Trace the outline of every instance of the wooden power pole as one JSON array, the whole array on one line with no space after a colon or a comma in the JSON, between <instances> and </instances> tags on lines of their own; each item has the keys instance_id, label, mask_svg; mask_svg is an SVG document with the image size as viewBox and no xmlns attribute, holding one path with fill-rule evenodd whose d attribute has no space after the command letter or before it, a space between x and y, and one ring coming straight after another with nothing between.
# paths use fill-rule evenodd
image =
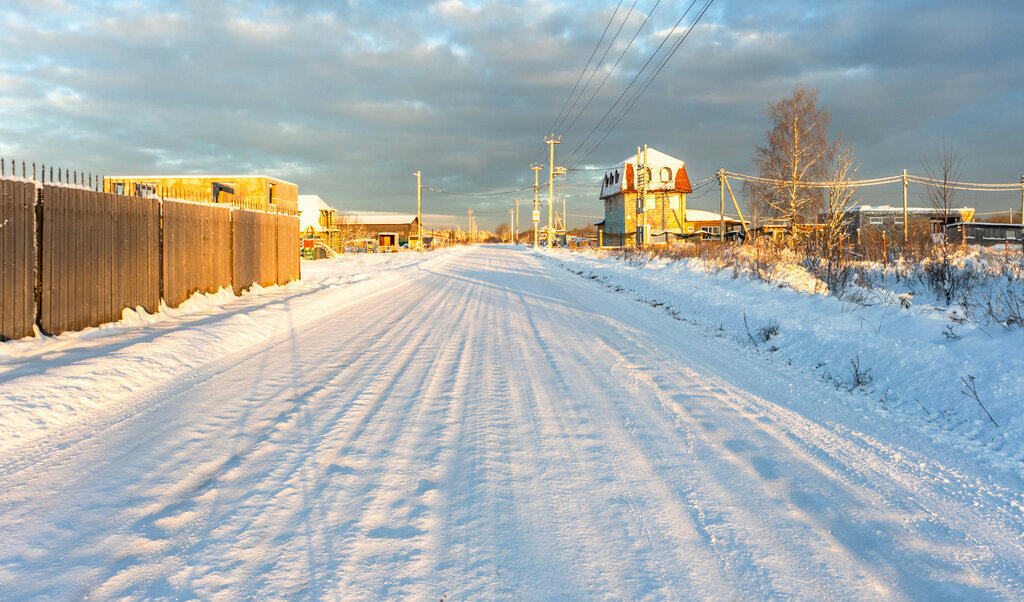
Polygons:
<instances>
[{"instance_id":1,"label":"wooden power pole","mask_svg":"<svg viewBox=\"0 0 1024 602\"><path fill-rule=\"evenodd\" d=\"M515 205L515 215L514 219L515 229L515 236L514 243L518 246L518 234L520 230L519 219L519 207L520 199L514 199Z\"/></svg>"},{"instance_id":2,"label":"wooden power pole","mask_svg":"<svg viewBox=\"0 0 1024 602\"><path fill-rule=\"evenodd\" d=\"M550 248L553 246L553 188L553 181L555 169L554 166L554 159L555 145L560 144L561 136L556 140L553 133L550 139L545 138L544 142L549 145L550 152L549 175L548 202L548 216L547 239L547 247Z\"/></svg>"},{"instance_id":3,"label":"wooden power pole","mask_svg":"<svg viewBox=\"0 0 1024 602\"><path fill-rule=\"evenodd\" d=\"M724 218L724 193L725 185L724 168L719 170L718 176L720 184L720 241L724 242L725 227Z\"/></svg>"},{"instance_id":4,"label":"wooden power pole","mask_svg":"<svg viewBox=\"0 0 1024 602\"><path fill-rule=\"evenodd\" d=\"M908 204L907 199L908 181L907 170L904 168L902 181L903 185L903 239L904 255L906 255L909 244L908 243L909 239L908 230Z\"/></svg>"},{"instance_id":5,"label":"wooden power pole","mask_svg":"<svg viewBox=\"0 0 1024 602\"><path fill-rule=\"evenodd\" d=\"M533 170L535 177L534 192L533 211L532 218L534 234L534 248L538 248L538 234L539 212L539 172L544 166L540 164L531 164L531 170Z\"/></svg>"},{"instance_id":6,"label":"wooden power pole","mask_svg":"<svg viewBox=\"0 0 1024 602\"><path fill-rule=\"evenodd\" d=\"M417 171L415 174L417 178L417 250L421 252L423 251L423 232L421 214L421 199L422 195L421 172Z\"/></svg>"}]
</instances>

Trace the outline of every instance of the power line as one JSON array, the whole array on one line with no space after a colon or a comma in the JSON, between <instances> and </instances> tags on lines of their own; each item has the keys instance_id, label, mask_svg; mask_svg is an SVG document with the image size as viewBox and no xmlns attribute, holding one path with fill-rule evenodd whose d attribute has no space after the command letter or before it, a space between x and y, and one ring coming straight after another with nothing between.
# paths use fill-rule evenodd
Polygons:
<instances>
[{"instance_id":1,"label":"power line","mask_svg":"<svg viewBox=\"0 0 1024 602\"><path fill-rule=\"evenodd\" d=\"M667 35L662 39L657 48L653 51L644 64L637 72L629 83L625 86L616 99L597 123L586 136L573 150L566 159L566 164L579 151L600 127L631 88L645 71L662 48L688 14L695 4L697 0L692 0L692 2Z\"/></svg>"},{"instance_id":2,"label":"power line","mask_svg":"<svg viewBox=\"0 0 1024 602\"><path fill-rule=\"evenodd\" d=\"M622 4L623 0L620 0L608 21L600 39L599 39L578 78L574 86L552 124L547 130L553 132L563 117L563 112L567 115L572 112L572 108L565 112L566 107L576 91L580 82L587 71L593 58L600 47L610 27ZM631 14L637 0L634 0L633 4L620 25L615 34L609 42L608 46L598 63L594 68L594 73L599 69L608 51L614 43L621 31L622 27ZM538 147L538 151L535 154L532 162L537 162L538 155L542 155L546 148L543 144ZM585 87L579 91L581 97L590 81L593 77L593 72ZM578 96L577 100L573 102L573 109L578 101Z\"/></svg>"},{"instance_id":3,"label":"power line","mask_svg":"<svg viewBox=\"0 0 1024 602\"><path fill-rule=\"evenodd\" d=\"M511 194L533 188L532 184L531 186L508 190L495 192L481 193L464 193L442 190L426 186L423 186L423 189L442 194L457 196L476 197L497 196L507 194Z\"/></svg>"},{"instance_id":4,"label":"power line","mask_svg":"<svg viewBox=\"0 0 1024 602\"><path fill-rule=\"evenodd\" d=\"M961 182L947 182L937 179L907 174L906 178L908 182L920 184L927 186L935 186L958 190L985 192L1019 191L1022 187L1022 183L983 183ZM856 188L898 183L903 181L904 175L898 175L844 182L843 185ZM723 175L741 181L777 185L792 185L792 181L755 176L727 171ZM821 181L804 181L797 184L798 188L827 188L835 185L835 182Z\"/></svg>"},{"instance_id":5,"label":"power line","mask_svg":"<svg viewBox=\"0 0 1024 602\"><path fill-rule=\"evenodd\" d=\"M595 46L585 66L581 72L574 86L558 114L549 129L553 133L563 116L563 112L567 115L572 111L571 107L568 112L565 112L566 107L578 88L580 82L587 71L593 58L604 39L621 5L623 0L620 0L608 22L601 37ZM612 46L621 31L622 26L621 23L616 33L610 41L608 48ZM600 67L604 58L607 54L607 49L602 57L594 68L595 73ZM624 18L622 23L624 24L635 6L635 0L629 12ZM588 78L588 83L580 92L581 97L590 81Z\"/></svg>"},{"instance_id":6,"label":"power line","mask_svg":"<svg viewBox=\"0 0 1024 602\"><path fill-rule=\"evenodd\" d=\"M623 6L623 0L618 0L618 2L608 19L608 23L604 25L604 30L601 34L601 38L594 45L594 49L590 51L590 56L587 60L587 64L584 67L568 95L566 96L561 108L548 130L549 131L555 131L555 125L562 117L562 113L565 109L583 79L583 76L587 75L587 70L590 69L590 61L593 60L598 48L600 48L605 36L609 33L607 29L611 27L611 23L618 11ZM541 155L545 147L543 143L538 148L537 153L534 154L534 160L530 163L537 163L538 156ZM607 45L613 44L615 40L613 38Z\"/></svg>"},{"instance_id":7,"label":"power line","mask_svg":"<svg viewBox=\"0 0 1024 602\"><path fill-rule=\"evenodd\" d=\"M625 116L649 87L692 32L694 28L700 21L715 0L708 0L694 20L688 27L686 31L667 55L661 62L657 68L648 78L646 82L634 96L630 102L618 115L605 134L580 162L585 161L617 126ZM684 15L685 16L697 0L694 0ZM666 35L666 41L671 35L671 31L668 37Z\"/></svg>"},{"instance_id":8,"label":"power line","mask_svg":"<svg viewBox=\"0 0 1024 602\"><path fill-rule=\"evenodd\" d=\"M577 112L575 117L562 133L563 135L567 135L580 117L586 110L620 63L622 59L631 47L662 0L656 0L643 21L637 29L630 41L620 54L617 60L591 95L583 107ZM596 69L591 75L591 80L596 73ZM586 88L580 94L581 99ZM636 3L634 0L634 7Z\"/></svg>"}]
</instances>

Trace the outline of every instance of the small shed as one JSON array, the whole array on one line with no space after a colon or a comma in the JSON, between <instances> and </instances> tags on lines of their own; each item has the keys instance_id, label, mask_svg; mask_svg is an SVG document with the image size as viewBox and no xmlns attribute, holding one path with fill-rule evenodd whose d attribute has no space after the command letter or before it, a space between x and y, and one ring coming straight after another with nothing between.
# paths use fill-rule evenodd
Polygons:
<instances>
[{"instance_id":1,"label":"small shed","mask_svg":"<svg viewBox=\"0 0 1024 602\"><path fill-rule=\"evenodd\" d=\"M1024 232L1024 226L1018 224L983 222L957 222L946 226L945 233L948 241L955 244L964 244L984 246L995 246L1006 245L1021 246Z\"/></svg>"},{"instance_id":2,"label":"small shed","mask_svg":"<svg viewBox=\"0 0 1024 602\"><path fill-rule=\"evenodd\" d=\"M417 215L395 214L367 214L343 214L343 218L353 223L359 224L367 233L375 238L382 233L391 233L397 235L398 245L406 245L417 236L419 225Z\"/></svg>"}]
</instances>

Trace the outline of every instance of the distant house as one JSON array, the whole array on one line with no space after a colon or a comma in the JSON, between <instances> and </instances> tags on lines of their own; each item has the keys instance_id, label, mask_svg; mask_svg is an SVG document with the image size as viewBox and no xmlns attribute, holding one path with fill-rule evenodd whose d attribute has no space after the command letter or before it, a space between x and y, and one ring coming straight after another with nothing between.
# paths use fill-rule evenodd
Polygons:
<instances>
[{"instance_id":1,"label":"distant house","mask_svg":"<svg viewBox=\"0 0 1024 602\"><path fill-rule=\"evenodd\" d=\"M846 213L846 224L847 234L851 240L859 240L858 236L880 236L883 231L890 240L898 238L902 241L903 231L903 207L861 205L850 208ZM951 208L946 216L942 210L931 208L910 207L907 211L908 221L908 229L913 232L923 232L931 234L941 234L947 225L959 222L972 222L975 211L973 208ZM818 220L825 221L825 216L821 215Z\"/></svg>"},{"instance_id":2,"label":"distant house","mask_svg":"<svg viewBox=\"0 0 1024 602\"><path fill-rule=\"evenodd\" d=\"M604 220L595 224L598 228L600 244L604 246L634 246L638 239L643 240L645 222L647 240L654 244L663 244L676 239L718 234L722 222L718 213L687 208L686 195L693 191L683 161L649 147L644 172L639 172L635 156L629 157L605 173L600 194L604 207ZM725 218L727 231L741 228L742 224L738 219ZM645 197L641 212L639 186L644 178L647 182Z\"/></svg>"},{"instance_id":3,"label":"distant house","mask_svg":"<svg viewBox=\"0 0 1024 602\"><path fill-rule=\"evenodd\" d=\"M296 184L262 174L235 175L141 175L105 176L103 182L105 192L147 197L157 196L206 203L222 203L245 209L296 215L298 210L298 188Z\"/></svg>"},{"instance_id":4,"label":"distant house","mask_svg":"<svg viewBox=\"0 0 1024 602\"><path fill-rule=\"evenodd\" d=\"M1018 248L1022 243L1022 233L1024 233L1020 224L982 222L957 222L946 226L945 231L947 238L951 243L987 246L1011 245Z\"/></svg>"},{"instance_id":5,"label":"distant house","mask_svg":"<svg viewBox=\"0 0 1024 602\"><path fill-rule=\"evenodd\" d=\"M298 195L298 212L300 233L304 240L317 242L327 246L336 252L342 252L341 246L340 233L337 221L337 211L326 203L319 195Z\"/></svg>"},{"instance_id":6,"label":"distant house","mask_svg":"<svg viewBox=\"0 0 1024 602\"><path fill-rule=\"evenodd\" d=\"M418 233L419 223L416 215L394 214L346 214L340 214L340 218L359 225L373 237L383 234L393 233L397 235L398 245L407 245L411 238L414 242Z\"/></svg>"}]
</instances>

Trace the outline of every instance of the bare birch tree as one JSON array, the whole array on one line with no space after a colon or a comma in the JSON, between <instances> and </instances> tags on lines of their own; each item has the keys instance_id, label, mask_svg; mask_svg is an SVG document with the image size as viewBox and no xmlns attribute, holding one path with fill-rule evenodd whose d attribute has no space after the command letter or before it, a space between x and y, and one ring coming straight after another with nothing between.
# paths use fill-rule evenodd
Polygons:
<instances>
[{"instance_id":1,"label":"bare birch tree","mask_svg":"<svg viewBox=\"0 0 1024 602\"><path fill-rule=\"evenodd\" d=\"M940 237L940 256L937 261L931 262L926 269L927 280L930 288L949 305L955 299L960 299L973 285L968 274L958 274L952 263L951 252L944 226L950 222L950 215L956 202L957 190L960 182L962 166L959 156L943 136L941 143L936 145L934 159L930 159L926 156L922 158L922 167L929 182L924 189L925 196L933 208L942 215L942 230Z\"/></svg>"},{"instance_id":2,"label":"bare birch tree","mask_svg":"<svg viewBox=\"0 0 1024 602\"><path fill-rule=\"evenodd\" d=\"M762 215L774 215L790 226L801 223L814 216L822 207L822 189L805 186L807 181L823 181L827 173L827 157L829 150L827 135L831 116L827 108L817 106L819 92L798 86L790 96L769 107L768 112L773 129L766 131L766 145L755 148L754 162L761 178L771 182L754 183L750 188L752 199L762 210Z\"/></svg>"},{"instance_id":3,"label":"bare birch tree","mask_svg":"<svg viewBox=\"0 0 1024 602\"><path fill-rule=\"evenodd\" d=\"M342 250L349 245L355 240L367 238L370 236L369 232L357 217L352 216L339 213L335 221L338 232L339 242Z\"/></svg>"},{"instance_id":4,"label":"bare birch tree","mask_svg":"<svg viewBox=\"0 0 1024 602\"><path fill-rule=\"evenodd\" d=\"M852 183L856 178L859 167L855 162L852 145L845 142L841 136L830 144L826 159L827 172L826 181L826 205L823 214L823 221L821 235L823 257L826 263L826 282L831 288L836 286L842 267L841 249L848 236L849 209L854 205L856 190Z\"/></svg>"},{"instance_id":5,"label":"bare birch tree","mask_svg":"<svg viewBox=\"0 0 1024 602\"><path fill-rule=\"evenodd\" d=\"M922 159L922 165L926 178L931 181L924 188L925 197L933 208L942 215L943 225L948 224L950 215L956 201L958 187L960 182L962 166L958 155L943 136L941 143L936 144L934 160L925 155ZM945 234L943 231L941 239L944 253L947 246Z\"/></svg>"}]
</instances>

